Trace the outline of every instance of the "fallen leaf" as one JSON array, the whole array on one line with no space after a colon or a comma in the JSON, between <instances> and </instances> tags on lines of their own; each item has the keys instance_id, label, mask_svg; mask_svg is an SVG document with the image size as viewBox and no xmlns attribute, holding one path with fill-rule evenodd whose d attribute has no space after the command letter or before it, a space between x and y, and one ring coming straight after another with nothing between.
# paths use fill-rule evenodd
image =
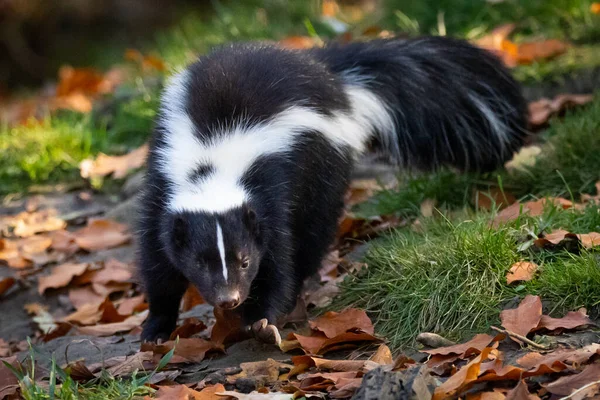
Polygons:
<instances>
[{"instance_id":1,"label":"fallen leaf","mask_svg":"<svg viewBox=\"0 0 600 400\"><path fill-rule=\"evenodd\" d=\"M466 365L461 368L447 380L435 389L434 393L433 400L441 400L453 397L467 387L478 378L480 371L482 362L487 359L492 349L490 348L484 348L480 354Z\"/></svg>"},{"instance_id":2,"label":"fallen leaf","mask_svg":"<svg viewBox=\"0 0 600 400\"><path fill-rule=\"evenodd\" d=\"M595 343L576 349L559 349L550 353L542 354L535 352L528 353L517 360L517 363L527 369L526 376L536 375L545 370L550 372L558 372L566 369L570 367L575 368L593 358L600 349L600 344Z\"/></svg>"},{"instance_id":3,"label":"fallen leaf","mask_svg":"<svg viewBox=\"0 0 600 400\"><path fill-rule=\"evenodd\" d=\"M146 303L144 299L145 299L144 295L140 295L133 297L124 299L119 305L118 308L119 313L123 315L130 315L136 312L141 312L148 309L148 303Z\"/></svg>"},{"instance_id":4,"label":"fallen leaf","mask_svg":"<svg viewBox=\"0 0 600 400\"><path fill-rule=\"evenodd\" d=\"M218 384L204 388L199 392L181 384L180 385L168 386L161 386L153 398L167 400L223 400L223 397L216 394L225 392L225 388L222 384Z\"/></svg>"},{"instance_id":5,"label":"fallen leaf","mask_svg":"<svg viewBox=\"0 0 600 400\"><path fill-rule=\"evenodd\" d=\"M148 311L145 311L138 314L136 314L127 318L121 322L112 323L90 326L79 327L77 328L80 333L85 335L102 336L110 336L120 332L124 332L132 330L134 328L141 326L142 322L148 317Z\"/></svg>"},{"instance_id":6,"label":"fallen leaf","mask_svg":"<svg viewBox=\"0 0 600 400\"><path fill-rule=\"evenodd\" d=\"M82 177L88 179L100 177L104 177L111 174L114 179L120 179L124 178L132 171L142 167L145 163L149 148L146 143L140 147L132 151L125 155L119 156L110 156L100 153L95 160L85 160L80 163L80 173Z\"/></svg>"},{"instance_id":7,"label":"fallen leaf","mask_svg":"<svg viewBox=\"0 0 600 400\"><path fill-rule=\"evenodd\" d=\"M577 236L580 240L582 244L584 247L589 249L598 246L600 246L600 233L594 232L589 232L591 233L583 234L578 234Z\"/></svg>"},{"instance_id":8,"label":"fallen leaf","mask_svg":"<svg viewBox=\"0 0 600 400\"><path fill-rule=\"evenodd\" d=\"M440 355L444 356L446 355L455 354L462 358L479 353L491 343L494 339L494 337L486 334L477 334L474 338L467 342L450 346L427 350L420 350L423 352L432 355Z\"/></svg>"},{"instance_id":9,"label":"fallen leaf","mask_svg":"<svg viewBox=\"0 0 600 400\"><path fill-rule=\"evenodd\" d=\"M523 170L531 166L535 165L537 158L542 152L542 148L536 145L532 145L523 147L516 153L510 161L505 164L505 168L510 171L513 170Z\"/></svg>"},{"instance_id":10,"label":"fallen leaf","mask_svg":"<svg viewBox=\"0 0 600 400\"><path fill-rule=\"evenodd\" d=\"M502 209L516 202L515 196L496 187L491 187L488 192L480 191L475 191L474 196L474 203L479 209L488 210L488 211L495 207Z\"/></svg>"},{"instance_id":11,"label":"fallen leaf","mask_svg":"<svg viewBox=\"0 0 600 400\"><path fill-rule=\"evenodd\" d=\"M0 296L2 295L6 292L16 283L16 279L12 277L6 277L0 279Z\"/></svg>"},{"instance_id":12,"label":"fallen leaf","mask_svg":"<svg viewBox=\"0 0 600 400\"><path fill-rule=\"evenodd\" d=\"M356 330L373 335L374 333L374 328L370 319L364 310L354 309L348 309L340 313L332 311L328 312L314 320L309 322L309 326L314 330L323 332L327 338L333 338L351 330L356 331Z\"/></svg>"},{"instance_id":13,"label":"fallen leaf","mask_svg":"<svg viewBox=\"0 0 600 400\"><path fill-rule=\"evenodd\" d=\"M29 237L36 234L64 229L66 226L66 222L57 216L58 214L57 210L53 209L47 209L32 213L26 212L20 213L14 216L0 218L0 228L4 231L10 232L10 236L23 237Z\"/></svg>"},{"instance_id":14,"label":"fallen leaf","mask_svg":"<svg viewBox=\"0 0 600 400\"><path fill-rule=\"evenodd\" d=\"M600 14L600 2L594 2L590 5L590 9L591 13L596 14Z\"/></svg>"},{"instance_id":15,"label":"fallen leaf","mask_svg":"<svg viewBox=\"0 0 600 400\"><path fill-rule=\"evenodd\" d=\"M117 356L105 361L103 370L109 373L111 376L116 377L129 375L135 371L142 371L147 367L143 364L153 360L153 354L150 350L146 352L138 352L131 356Z\"/></svg>"},{"instance_id":16,"label":"fallen leaf","mask_svg":"<svg viewBox=\"0 0 600 400\"><path fill-rule=\"evenodd\" d=\"M546 315L542 315L538 325L536 329L546 329L552 331L558 329L574 329L583 326L590 325L594 324L584 312L576 311L572 311L567 313L564 317L560 318L553 318Z\"/></svg>"},{"instance_id":17,"label":"fallen leaf","mask_svg":"<svg viewBox=\"0 0 600 400\"><path fill-rule=\"evenodd\" d=\"M318 332L312 336L303 336L298 334L292 333L288 336L288 340L296 340L298 345L287 348L286 345L282 341L284 351L288 351L294 348L300 347L308 354L312 354L321 355L331 351L339 350L339 349L356 347L357 343L374 342L379 342L382 340L367 333L362 333L346 332L338 335L332 338L328 338L323 334Z\"/></svg>"},{"instance_id":18,"label":"fallen leaf","mask_svg":"<svg viewBox=\"0 0 600 400\"><path fill-rule=\"evenodd\" d=\"M552 116L559 115L566 110L577 106L581 106L591 102L593 99L593 95L569 94L561 94L552 99L543 98L534 102L529 103L529 123L532 128L539 128L545 126Z\"/></svg>"},{"instance_id":19,"label":"fallen leaf","mask_svg":"<svg viewBox=\"0 0 600 400\"><path fill-rule=\"evenodd\" d=\"M74 254L79 248L75 241L75 236L71 232L64 230L56 230L58 231L51 232L50 235L52 242L51 246L54 250L70 255Z\"/></svg>"},{"instance_id":20,"label":"fallen leaf","mask_svg":"<svg viewBox=\"0 0 600 400\"><path fill-rule=\"evenodd\" d=\"M19 380L7 366L3 363L5 362L18 370L20 366L16 356L5 358L0 358L0 399L7 398L16 394L19 388Z\"/></svg>"},{"instance_id":21,"label":"fallen leaf","mask_svg":"<svg viewBox=\"0 0 600 400\"><path fill-rule=\"evenodd\" d=\"M295 367L295 371L294 372L290 371L289 376L291 377L303 372L310 368L316 368L320 370L327 370L337 372L360 371L367 372L379 366L379 365L372 361L368 360L331 360L313 356L302 355L300 356L293 356L292 361ZM301 368L296 368L297 367L303 367Z\"/></svg>"},{"instance_id":22,"label":"fallen leaf","mask_svg":"<svg viewBox=\"0 0 600 400\"><path fill-rule=\"evenodd\" d=\"M501 323L504 328L509 331L520 335L525 336L539 325L542 314L542 304L540 298L537 296L527 295L521 302L516 309L503 310L500 314Z\"/></svg>"},{"instance_id":23,"label":"fallen leaf","mask_svg":"<svg viewBox=\"0 0 600 400\"><path fill-rule=\"evenodd\" d=\"M505 400L532 400L539 399L539 397L535 395L530 394L527 385L524 380L520 380L517 386L513 389L509 391L506 395Z\"/></svg>"},{"instance_id":24,"label":"fallen leaf","mask_svg":"<svg viewBox=\"0 0 600 400\"><path fill-rule=\"evenodd\" d=\"M274 382L277 382L282 372L281 371L286 369L291 370L292 366L269 358L267 360L252 362L241 363L240 366L242 370L240 373L228 377L228 382L233 383L241 378L251 378L256 380L258 386L270 385Z\"/></svg>"},{"instance_id":25,"label":"fallen leaf","mask_svg":"<svg viewBox=\"0 0 600 400\"><path fill-rule=\"evenodd\" d=\"M39 278L38 285L38 293L43 294L48 288L60 288L66 286L73 280L73 278L84 273L88 267L88 263L81 263L77 264L71 263L66 263L53 268L51 274L48 276L43 276Z\"/></svg>"},{"instance_id":26,"label":"fallen leaf","mask_svg":"<svg viewBox=\"0 0 600 400\"><path fill-rule=\"evenodd\" d=\"M104 262L102 268L89 269L83 274L74 280L74 284L80 285L84 285L89 283L106 285L110 283L121 283L129 281L132 277L132 268L127 264L114 259L110 259Z\"/></svg>"},{"instance_id":27,"label":"fallen leaf","mask_svg":"<svg viewBox=\"0 0 600 400\"><path fill-rule=\"evenodd\" d=\"M103 302L106 297L97 293L93 290L92 286L84 286L86 287L69 288L69 299L74 308L78 310L84 306L89 304L94 305L94 304L98 305Z\"/></svg>"},{"instance_id":28,"label":"fallen leaf","mask_svg":"<svg viewBox=\"0 0 600 400\"><path fill-rule=\"evenodd\" d=\"M170 340L174 340L178 338L188 338L199 332L206 330L207 326L201 321L195 318L189 318L184 321L182 325L179 326L171 333Z\"/></svg>"},{"instance_id":29,"label":"fallen leaf","mask_svg":"<svg viewBox=\"0 0 600 400\"><path fill-rule=\"evenodd\" d=\"M561 377L549 384L543 385L546 390L555 395L566 396L572 394L574 391L594 382L600 384L600 364L596 363L587 366L578 374ZM592 388L594 394L599 394L598 385L593 390Z\"/></svg>"},{"instance_id":30,"label":"fallen leaf","mask_svg":"<svg viewBox=\"0 0 600 400\"><path fill-rule=\"evenodd\" d=\"M238 341L248 337L247 333L243 332L241 318L238 312L218 308L214 308L214 313L216 320L216 322L211 331L211 341L220 344L226 344Z\"/></svg>"},{"instance_id":31,"label":"fallen leaf","mask_svg":"<svg viewBox=\"0 0 600 400\"><path fill-rule=\"evenodd\" d=\"M508 284L519 281L529 281L533 279L535 272L539 269L538 265L532 262L521 261L512 265L506 277Z\"/></svg>"},{"instance_id":32,"label":"fallen leaf","mask_svg":"<svg viewBox=\"0 0 600 400\"><path fill-rule=\"evenodd\" d=\"M383 344L382 344L370 359L370 360L379 364L385 365L389 365L394 364L393 356L392 355L391 351L387 345Z\"/></svg>"},{"instance_id":33,"label":"fallen leaf","mask_svg":"<svg viewBox=\"0 0 600 400\"><path fill-rule=\"evenodd\" d=\"M517 60L518 64L530 64L535 61L553 58L566 52L569 47L567 43L554 39L545 40L536 42L523 43L518 45Z\"/></svg>"},{"instance_id":34,"label":"fallen leaf","mask_svg":"<svg viewBox=\"0 0 600 400\"><path fill-rule=\"evenodd\" d=\"M187 289L183 297L181 312L185 312L190 310L196 306L204 303L204 299L198 290L195 286L190 284Z\"/></svg>"},{"instance_id":35,"label":"fallen leaf","mask_svg":"<svg viewBox=\"0 0 600 400\"><path fill-rule=\"evenodd\" d=\"M129 242L132 236L127 231L127 226L116 222L104 219L92 219L88 221L87 226L79 230L75 234L75 241L78 246L88 251L97 251L116 247Z\"/></svg>"},{"instance_id":36,"label":"fallen leaf","mask_svg":"<svg viewBox=\"0 0 600 400\"><path fill-rule=\"evenodd\" d=\"M217 394L217 399L222 400L228 398L239 400L290 400L294 399L294 396L290 394L280 393L262 393L255 391L248 394L240 393L232 391L224 391Z\"/></svg>"},{"instance_id":37,"label":"fallen leaf","mask_svg":"<svg viewBox=\"0 0 600 400\"><path fill-rule=\"evenodd\" d=\"M222 344L217 343L199 338L184 338L177 341L168 341L160 345L153 343L143 343L141 347L141 351L152 351L156 354L161 356L167 353L175 347L174 356L170 363L183 362L201 362L205 357L208 352L224 352L224 348Z\"/></svg>"}]
</instances>

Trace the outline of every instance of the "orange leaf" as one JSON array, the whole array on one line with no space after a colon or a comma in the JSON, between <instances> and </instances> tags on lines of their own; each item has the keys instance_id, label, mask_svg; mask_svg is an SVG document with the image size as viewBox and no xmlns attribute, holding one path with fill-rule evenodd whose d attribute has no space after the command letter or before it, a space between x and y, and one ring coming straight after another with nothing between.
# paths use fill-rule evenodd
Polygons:
<instances>
[{"instance_id":1,"label":"orange leaf","mask_svg":"<svg viewBox=\"0 0 600 400\"><path fill-rule=\"evenodd\" d=\"M564 42L554 39L537 42L531 42L518 45L517 56L517 62L520 64L529 64L535 61L547 59L554 57L561 54L565 53L569 46Z\"/></svg>"},{"instance_id":2,"label":"orange leaf","mask_svg":"<svg viewBox=\"0 0 600 400\"><path fill-rule=\"evenodd\" d=\"M207 353L215 351L223 353L224 349L223 345L219 344L199 338L181 338L177 343L174 341L168 341L160 345L153 343L143 343L141 347L141 351L153 351L154 353L162 356L167 353L175 347L174 356L174 360L179 362L183 361L188 362L201 362ZM172 364L175 361L171 360Z\"/></svg>"},{"instance_id":3,"label":"orange leaf","mask_svg":"<svg viewBox=\"0 0 600 400\"><path fill-rule=\"evenodd\" d=\"M359 330L362 332L370 334L374 334L374 328L370 319L364 310L354 309L348 309L340 313L331 311L326 313L313 321L309 321L310 327L314 330L323 332L327 338L333 338L351 330Z\"/></svg>"},{"instance_id":4,"label":"orange leaf","mask_svg":"<svg viewBox=\"0 0 600 400\"><path fill-rule=\"evenodd\" d=\"M350 348L355 347L358 343L371 342L379 342L382 340L367 333L362 333L346 332L329 339L324 334L318 333L309 337L296 334L291 334L299 343L302 349L309 354L324 354L328 352L338 350L344 348Z\"/></svg>"},{"instance_id":5,"label":"orange leaf","mask_svg":"<svg viewBox=\"0 0 600 400\"><path fill-rule=\"evenodd\" d=\"M181 311L185 312L190 310L196 306L204 303L204 299L195 286L190 284L187 289L183 297Z\"/></svg>"},{"instance_id":6,"label":"orange leaf","mask_svg":"<svg viewBox=\"0 0 600 400\"><path fill-rule=\"evenodd\" d=\"M148 309L148 304L144 300L144 295L140 295L133 297L124 299L119 305L118 308L119 313L123 315L130 315L136 312L140 312Z\"/></svg>"},{"instance_id":7,"label":"orange leaf","mask_svg":"<svg viewBox=\"0 0 600 400\"><path fill-rule=\"evenodd\" d=\"M7 291L13 286L16 282L15 278L11 277L6 277L1 279L0 280L0 295L4 294Z\"/></svg>"},{"instance_id":8,"label":"orange leaf","mask_svg":"<svg viewBox=\"0 0 600 400\"><path fill-rule=\"evenodd\" d=\"M600 246L600 233L594 232L589 232L591 233L583 234L578 234L577 236L580 240L582 244L584 247L589 249L598 246Z\"/></svg>"},{"instance_id":9,"label":"orange leaf","mask_svg":"<svg viewBox=\"0 0 600 400\"><path fill-rule=\"evenodd\" d=\"M127 226L116 222L104 219L92 219L88 221L88 225L75 233L75 241L79 247L89 251L97 251L119 246L128 242L131 240L131 236L127 231Z\"/></svg>"},{"instance_id":10,"label":"orange leaf","mask_svg":"<svg viewBox=\"0 0 600 400\"><path fill-rule=\"evenodd\" d=\"M470 355L479 353L491 343L495 338L486 334L477 334L474 338L467 342L450 346L427 350L422 350L422 352L432 355L446 355L455 354L461 357L469 357Z\"/></svg>"},{"instance_id":11,"label":"orange leaf","mask_svg":"<svg viewBox=\"0 0 600 400\"><path fill-rule=\"evenodd\" d=\"M377 351L370 359L372 361L379 364L384 365L390 365L394 363L393 357L391 351L387 345L383 344L381 345L380 345Z\"/></svg>"},{"instance_id":12,"label":"orange leaf","mask_svg":"<svg viewBox=\"0 0 600 400\"><path fill-rule=\"evenodd\" d=\"M595 2L590 5L590 9L591 13L596 14L600 14L600 4L599 2Z\"/></svg>"},{"instance_id":13,"label":"orange leaf","mask_svg":"<svg viewBox=\"0 0 600 400\"><path fill-rule=\"evenodd\" d=\"M178 338L188 338L195 334L207 329L207 326L201 321L195 318L189 318L184 321L182 325L178 326L170 335L170 340L174 340Z\"/></svg>"},{"instance_id":14,"label":"orange leaf","mask_svg":"<svg viewBox=\"0 0 600 400\"><path fill-rule=\"evenodd\" d=\"M161 386L153 398L165 400L222 400L228 398L226 397L217 395L217 393L223 393L226 391L224 386L222 384L218 384L204 388L199 392L181 384L180 385L168 386Z\"/></svg>"},{"instance_id":15,"label":"orange leaf","mask_svg":"<svg viewBox=\"0 0 600 400\"><path fill-rule=\"evenodd\" d=\"M502 325L506 330L525 336L539 325L542 314L542 304L540 298L537 296L527 295L521 302L516 309L503 310L500 314Z\"/></svg>"},{"instance_id":16,"label":"orange leaf","mask_svg":"<svg viewBox=\"0 0 600 400\"><path fill-rule=\"evenodd\" d=\"M525 261L521 261L512 265L507 275L507 285L517 281L528 281L532 280L535 273L539 268L537 264L530 262Z\"/></svg>"},{"instance_id":17,"label":"orange leaf","mask_svg":"<svg viewBox=\"0 0 600 400\"><path fill-rule=\"evenodd\" d=\"M89 94L96 94L103 91L103 85L104 77L100 72L90 68L75 68L68 66L62 66L59 71L59 82L56 91L57 96L65 96L77 92Z\"/></svg>"},{"instance_id":18,"label":"orange leaf","mask_svg":"<svg viewBox=\"0 0 600 400\"><path fill-rule=\"evenodd\" d=\"M127 176L130 171L136 169L141 168L145 163L149 148L147 144L145 144L123 156L110 156L100 153L95 160L85 160L80 163L80 173L83 178L88 178L103 177L109 175L116 179L121 179Z\"/></svg>"},{"instance_id":19,"label":"orange leaf","mask_svg":"<svg viewBox=\"0 0 600 400\"><path fill-rule=\"evenodd\" d=\"M86 273L75 279L73 283L80 285L89 283L102 284L127 282L132 278L132 273L131 268L129 265L114 259L108 259L102 268L86 271Z\"/></svg>"},{"instance_id":20,"label":"orange leaf","mask_svg":"<svg viewBox=\"0 0 600 400\"><path fill-rule=\"evenodd\" d=\"M506 207L516 202L515 196L507 192L504 192L499 189L494 187L487 192L481 191L476 191L474 195L474 202L480 209L487 210L491 210L494 206L501 209Z\"/></svg>"},{"instance_id":21,"label":"orange leaf","mask_svg":"<svg viewBox=\"0 0 600 400\"><path fill-rule=\"evenodd\" d=\"M214 308L214 313L216 320L216 322L211 331L211 341L220 344L225 344L237 341L247 337L248 335L242 331L242 323L240 315L236 311L225 310L218 308Z\"/></svg>"},{"instance_id":22,"label":"orange leaf","mask_svg":"<svg viewBox=\"0 0 600 400\"><path fill-rule=\"evenodd\" d=\"M468 387L472 382L476 381L479 375L482 361L487 359L492 349L490 348L485 348L479 355L459 370L441 385L436 388L433 396L433 400L441 400L453 397Z\"/></svg>"},{"instance_id":23,"label":"orange leaf","mask_svg":"<svg viewBox=\"0 0 600 400\"><path fill-rule=\"evenodd\" d=\"M60 288L69 284L73 278L84 273L88 267L88 263L73 264L75 263L66 263L53 268L51 274L47 276L40 277L38 283L38 292L42 295L48 288Z\"/></svg>"},{"instance_id":24,"label":"orange leaf","mask_svg":"<svg viewBox=\"0 0 600 400\"><path fill-rule=\"evenodd\" d=\"M316 42L313 38L305 36L291 36L277 42L279 45L285 48L298 50L311 48L316 46Z\"/></svg>"}]
</instances>

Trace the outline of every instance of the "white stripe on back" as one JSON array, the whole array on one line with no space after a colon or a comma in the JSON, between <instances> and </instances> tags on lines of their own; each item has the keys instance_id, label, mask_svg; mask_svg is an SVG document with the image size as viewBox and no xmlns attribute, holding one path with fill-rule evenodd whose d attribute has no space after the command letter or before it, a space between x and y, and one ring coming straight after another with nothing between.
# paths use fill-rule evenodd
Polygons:
<instances>
[{"instance_id":1,"label":"white stripe on back","mask_svg":"<svg viewBox=\"0 0 600 400\"><path fill-rule=\"evenodd\" d=\"M249 199L249 195L240 183L240 179L258 158L265 155L288 152L293 150L296 137L308 131L320 132L335 148L345 152L350 148L356 152L363 152L366 143L375 129L388 132L395 125L385 104L371 91L358 85L346 85L345 90L350 100L352 113L338 112L330 117L307 107L292 105L269 121L250 126L242 121L226 131L214 135L206 144L198 139L193 125L185 109L185 98L188 75L184 72L176 77L163 96L162 116L166 145L158 149L158 160L161 170L172 183L173 193L169 200L169 209L174 212L197 211L220 213L240 206ZM190 183L189 174L200 164L211 165L215 171L205 179Z\"/></svg>"},{"instance_id":2,"label":"white stripe on back","mask_svg":"<svg viewBox=\"0 0 600 400\"><path fill-rule=\"evenodd\" d=\"M217 244L222 263L222 270L224 279L227 284L228 274L226 263L225 254L224 242L223 237L222 230L218 221L216 222Z\"/></svg>"}]
</instances>

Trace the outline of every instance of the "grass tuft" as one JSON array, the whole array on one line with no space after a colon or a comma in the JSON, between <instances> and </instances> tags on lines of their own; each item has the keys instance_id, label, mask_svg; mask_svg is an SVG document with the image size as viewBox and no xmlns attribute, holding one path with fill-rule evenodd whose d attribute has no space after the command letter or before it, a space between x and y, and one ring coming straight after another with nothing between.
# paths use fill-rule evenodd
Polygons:
<instances>
[{"instance_id":1,"label":"grass tuft","mask_svg":"<svg viewBox=\"0 0 600 400\"><path fill-rule=\"evenodd\" d=\"M521 297L528 293L541 295L552 307L547 311L560 315L568 310L586 307L596 313L600 283L600 272L596 253L583 250L578 255L565 252L554 253L520 245L541 232L559 228L569 229L577 233L585 233L598 227L600 212L599 206L590 206L584 211L565 211L549 206L541 218L524 217L495 229L490 226L490 215L462 213L450 219L440 216L423 220L423 233L415 232L409 228L399 230L388 237L374 242L366 258L368 266L360 275L349 277L342 285L342 292L332 307L336 309L349 306L364 308L372 315L378 332L390 340L391 345L396 349L414 345L414 339L420 332L436 332L455 340L465 339L499 322L499 311L516 296ZM523 259L535 261L541 268L539 274L533 281L519 285L507 285L506 275L512 264ZM519 247L527 249L519 252Z\"/></svg>"}]
</instances>

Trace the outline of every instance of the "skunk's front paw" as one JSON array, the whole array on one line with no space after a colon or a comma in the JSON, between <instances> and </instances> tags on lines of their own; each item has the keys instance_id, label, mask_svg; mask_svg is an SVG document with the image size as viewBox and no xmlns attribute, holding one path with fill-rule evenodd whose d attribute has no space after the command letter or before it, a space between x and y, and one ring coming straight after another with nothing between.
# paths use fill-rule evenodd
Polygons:
<instances>
[{"instance_id":1,"label":"skunk's front paw","mask_svg":"<svg viewBox=\"0 0 600 400\"><path fill-rule=\"evenodd\" d=\"M275 325L269 324L268 320L265 318L254 323L247 328L252 334L256 339L264 343L270 344L274 344L279 346L281 343L281 337L278 329Z\"/></svg>"},{"instance_id":2,"label":"skunk's front paw","mask_svg":"<svg viewBox=\"0 0 600 400\"><path fill-rule=\"evenodd\" d=\"M175 327L172 322L172 318L168 318L154 317L151 314L148 319L144 325L141 337L142 342L152 342L161 343L169 340L171 334Z\"/></svg>"}]
</instances>

